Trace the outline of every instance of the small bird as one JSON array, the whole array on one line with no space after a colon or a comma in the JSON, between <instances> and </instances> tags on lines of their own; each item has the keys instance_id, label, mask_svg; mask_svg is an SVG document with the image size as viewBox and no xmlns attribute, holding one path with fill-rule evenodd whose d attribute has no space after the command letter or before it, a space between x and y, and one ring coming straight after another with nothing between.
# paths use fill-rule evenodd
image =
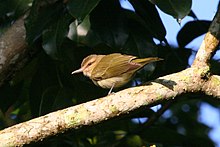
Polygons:
<instances>
[{"instance_id":1,"label":"small bird","mask_svg":"<svg viewBox=\"0 0 220 147\"><path fill-rule=\"evenodd\" d=\"M102 55L98 55L94 54L90 55L83 59L82 63L81 64L81 68L72 72L72 74L83 72L83 74L91 79L95 85L100 86L100 87L110 89L110 93L113 88L118 88L124 85L129 82L138 70L139 70L147 64L153 62L163 60L163 59L156 57L142 58L140 59L135 56L129 55L123 55L119 53L112 53L114 54Z\"/></svg>"}]
</instances>

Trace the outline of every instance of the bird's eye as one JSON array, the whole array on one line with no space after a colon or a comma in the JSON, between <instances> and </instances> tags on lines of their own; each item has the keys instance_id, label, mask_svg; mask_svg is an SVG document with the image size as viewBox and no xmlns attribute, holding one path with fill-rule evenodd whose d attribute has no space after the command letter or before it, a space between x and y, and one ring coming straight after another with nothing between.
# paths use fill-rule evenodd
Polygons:
<instances>
[{"instance_id":1,"label":"bird's eye","mask_svg":"<svg viewBox=\"0 0 220 147\"><path fill-rule=\"evenodd\" d=\"M89 64L88 62L88 66L92 65L93 62L90 62Z\"/></svg>"}]
</instances>

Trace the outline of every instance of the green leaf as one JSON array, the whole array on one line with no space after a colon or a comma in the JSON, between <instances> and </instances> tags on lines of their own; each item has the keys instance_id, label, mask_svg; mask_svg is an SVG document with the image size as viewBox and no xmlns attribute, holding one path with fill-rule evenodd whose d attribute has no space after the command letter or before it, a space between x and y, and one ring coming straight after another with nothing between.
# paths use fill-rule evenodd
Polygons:
<instances>
[{"instance_id":1,"label":"green leaf","mask_svg":"<svg viewBox=\"0 0 220 147\"><path fill-rule=\"evenodd\" d=\"M144 22L144 24L148 30L152 35L153 36L161 41L165 40L166 32L166 31L161 19L160 18L159 14L155 6L148 1L144 0L130 0L130 2L133 6L135 10L135 12Z\"/></svg>"},{"instance_id":2,"label":"green leaf","mask_svg":"<svg viewBox=\"0 0 220 147\"><path fill-rule=\"evenodd\" d=\"M70 25L70 30L68 34L68 38L78 43L80 43L84 44L85 40L85 37L88 33L90 29L90 19L89 21L90 17L88 16L86 17L85 17L83 21L78 25L76 21L72 22Z\"/></svg>"},{"instance_id":3,"label":"green leaf","mask_svg":"<svg viewBox=\"0 0 220 147\"><path fill-rule=\"evenodd\" d=\"M126 139L126 146L129 147L141 147L143 145L141 137L137 135L129 135L131 136L127 136Z\"/></svg>"},{"instance_id":4,"label":"green leaf","mask_svg":"<svg viewBox=\"0 0 220 147\"><path fill-rule=\"evenodd\" d=\"M30 6L28 5L32 3L32 0L1 0L0 3L0 35L4 30L2 29L6 28L12 24L12 23L26 12Z\"/></svg>"},{"instance_id":5,"label":"green leaf","mask_svg":"<svg viewBox=\"0 0 220 147\"><path fill-rule=\"evenodd\" d=\"M0 11L0 18L6 18L4 17L11 18L17 16L17 17L23 14L29 7L29 4L33 1L31 0L9 0L11 1L7 0L3 0L3 1L1 0Z\"/></svg>"},{"instance_id":6,"label":"green leaf","mask_svg":"<svg viewBox=\"0 0 220 147\"><path fill-rule=\"evenodd\" d=\"M125 26L126 21L126 17L122 10L118 1L101 1L99 4L93 11L90 15L91 30L90 33L93 32L93 36L97 36L97 39L108 46L112 47L113 48L121 48L124 44L125 43L127 38L128 38L128 32ZM107 10L106 6L108 6ZM86 40L89 42L91 41Z\"/></svg>"},{"instance_id":7,"label":"green leaf","mask_svg":"<svg viewBox=\"0 0 220 147\"><path fill-rule=\"evenodd\" d=\"M44 31L43 36L43 41L42 46L46 53L54 59L58 59L59 57L59 51L61 48L62 42L63 44L64 39L67 35L71 18L71 16L67 14L65 15L59 19L56 23L52 24L49 28Z\"/></svg>"},{"instance_id":8,"label":"green leaf","mask_svg":"<svg viewBox=\"0 0 220 147\"><path fill-rule=\"evenodd\" d=\"M147 26L143 20L137 15L134 12L126 10L121 8L119 2L117 1L101 1L91 14L90 17L91 29L87 37L90 35L90 37L93 41L88 41L88 39L87 38L87 42L94 42L102 44L105 44L110 47L116 50L113 51L117 53L120 48L125 53L131 54L134 50L135 54L133 55L138 55L137 50L137 48L143 50L147 50L143 52L154 52L152 47L153 41L153 37L152 33L149 33L149 29L145 26ZM152 45L150 46L146 46L148 43ZM98 41L94 41L95 37ZM130 40L132 40L135 42L130 42ZM108 6L108 9L106 9L106 6ZM97 46L100 44L96 44Z\"/></svg>"},{"instance_id":9,"label":"green leaf","mask_svg":"<svg viewBox=\"0 0 220 147\"><path fill-rule=\"evenodd\" d=\"M197 21L191 21L185 24L179 32L177 36L177 40L180 47L184 47L194 39L207 32L210 25L211 21L199 20L195 20Z\"/></svg>"},{"instance_id":10,"label":"green leaf","mask_svg":"<svg viewBox=\"0 0 220 147\"><path fill-rule=\"evenodd\" d=\"M192 0L149 0L154 4L155 4L164 12L168 14L173 16L174 18L178 19L178 20L183 18L190 13L191 8L192 4Z\"/></svg>"},{"instance_id":11,"label":"green leaf","mask_svg":"<svg viewBox=\"0 0 220 147\"><path fill-rule=\"evenodd\" d=\"M33 2L33 7L32 5L31 10L29 16L27 17L25 25L26 29L26 38L29 44L33 44L41 35L44 30L45 29L52 25L52 24L57 22L58 19L64 15L64 10L63 3L62 3L59 1L56 3L44 5L42 5L42 1L41 0L37 0Z\"/></svg>"},{"instance_id":12,"label":"green leaf","mask_svg":"<svg viewBox=\"0 0 220 147\"><path fill-rule=\"evenodd\" d=\"M69 1L67 5L67 9L68 9L71 15L79 21L79 23L82 22L85 17L96 7L100 0L73 0Z\"/></svg>"},{"instance_id":13,"label":"green leaf","mask_svg":"<svg viewBox=\"0 0 220 147\"><path fill-rule=\"evenodd\" d=\"M184 69L188 66L188 60L191 54L192 54L192 50L184 48L173 48L162 46L158 46L158 51L159 57L163 58L166 62L163 63L165 64L158 64L157 63L160 74L160 75L174 73L180 71Z\"/></svg>"},{"instance_id":14,"label":"green leaf","mask_svg":"<svg viewBox=\"0 0 220 147\"><path fill-rule=\"evenodd\" d=\"M53 98L55 99L53 105L53 110L62 109L70 106L73 105L72 99L75 95L75 91L72 91L74 90L67 87L60 87L58 91L53 91L54 95Z\"/></svg>"},{"instance_id":15,"label":"green leaf","mask_svg":"<svg viewBox=\"0 0 220 147\"><path fill-rule=\"evenodd\" d=\"M59 85L59 83L57 79L57 73L56 66L53 61L44 54L42 51L40 55L38 55L38 63L36 68L37 68L35 73L33 76L32 81L31 81L29 90L30 96L29 98L31 111L33 116L39 116L39 113L41 116L43 112L44 114L50 110L51 108L52 107L42 110L41 105L45 103L46 99L44 97L44 93L46 93L47 89L51 87L55 87ZM51 104L54 100L52 96L50 99Z\"/></svg>"},{"instance_id":16,"label":"green leaf","mask_svg":"<svg viewBox=\"0 0 220 147\"><path fill-rule=\"evenodd\" d=\"M60 109L62 109L72 105L74 103L72 103L73 91L68 88L64 87L60 87L59 85L52 85L43 90L41 100L39 111L39 114L46 114L46 113Z\"/></svg>"}]
</instances>

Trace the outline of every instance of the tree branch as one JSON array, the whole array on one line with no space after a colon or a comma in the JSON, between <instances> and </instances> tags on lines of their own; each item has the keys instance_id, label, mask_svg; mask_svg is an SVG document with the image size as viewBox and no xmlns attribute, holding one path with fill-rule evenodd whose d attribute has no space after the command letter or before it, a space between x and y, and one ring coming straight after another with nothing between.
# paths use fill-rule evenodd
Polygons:
<instances>
[{"instance_id":1,"label":"tree branch","mask_svg":"<svg viewBox=\"0 0 220 147\"><path fill-rule=\"evenodd\" d=\"M26 37L26 32L24 24L24 17L26 16L24 16L20 18L8 29L6 31L3 35L0 36L0 86L4 84L4 82L9 80L14 76L15 72L21 69L25 65L27 61L29 61L30 56L29 56L31 51L33 55L33 50L28 49L28 47L25 39Z\"/></svg>"},{"instance_id":2,"label":"tree branch","mask_svg":"<svg viewBox=\"0 0 220 147\"><path fill-rule=\"evenodd\" d=\"M207 82L204 83L202 90L205 94L215 97L219 99L220 97L220 76L216 75L212 75Z\"/></svg>"},{"instance_id":3,"label":"tree branch","mask_svg":"<svg viewBox=\"0 0 220 147\"><path fill-rule=\"evenodd\" d=\"M202 87L206 81L199 78L200 73L197 72L200 71L193 68L190 68L185 70L178 73L173 74L162 77L150 82L146 83L146 85L126 89L111 95L85 103L62 110L57 111L35 119L22 123L13 126L9 128L5 129L0 132L0 146L21 146L32 142L36 142L41 140L52 135L59 133L64 132L70 129L77 129L82 127L99 123L102 121L128 113L137 109L144 106L151 105L161 102L163 100L168 100L173 99L177 96L184 93L191 92L196 92L201 91Z\"/></svg>"},{"instance_id":4,"label":"tree branch","mask_svg":"<svg viewBox=\"0 0 220 147\"><path fill-rule=\"evenodd\" d=\"M218 10L215 16L213 21L210 26L208 33L206 34L204 39L196 55L196 57L193 63L192 67L199 67L204 68L205 66L209 66L209 61L215 52L217 47L218 47L220 36L220 7L218 7Z\"/></svg>"}]
</instances>

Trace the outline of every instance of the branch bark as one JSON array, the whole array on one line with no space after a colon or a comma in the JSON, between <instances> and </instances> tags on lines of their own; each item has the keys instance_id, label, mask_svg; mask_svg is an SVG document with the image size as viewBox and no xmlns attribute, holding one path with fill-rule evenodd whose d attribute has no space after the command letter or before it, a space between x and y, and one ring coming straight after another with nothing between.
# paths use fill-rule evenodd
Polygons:
<instances>
[{"instance_id":1,"label":"branch bark","mask_svg":"<svg viewBox=\"0 0 220 147\"><path fill-rule=\"evenodd\" d=\"M26 62L25 62L27 58L27 49L28 51L26 40L25 42L26 34L26 33L24 25L24 17L22 17L16 21L1 37L0 35L0 86L6 81L10 79L12 79L11 78L15 72L24 66Z\"/></svg>"},{"instance_id":2,"label":"branch bark","mask_svg":"<svg viewBox=\"0 0 220 147\"><path fill-rule=\"evenodd\" d=\"M127 114L141 107L155 104L164 101L172 99L181 94L192 92L203 92L206 94L220 99L220 76L210 74L209 66L209 62L219 43L220 14L220 10L218 10L209 30L205 37L197 54L194 63L191 67L180 72L165 76L149 82L144 85L126 89L111 95L75 106L54 112L38 118L36 118L26 122L18 124L0 131L0 146L20 146L34 142L40 141L47 137L72 129L72 130L91 125L119 116L123 114Z\"/></svg>"},{"instance_id":3,"label":"branch bark","mask_svg":"<svg viewBox=\"0 0 220 147\"><path fill-rule=\"evenodd\" d=\"M193 63L192 67L199 67L204 68L205 66L209 66L209 61L215 52L217 47L218 47L220 36L220 18L219 7L218 10L216 14L214 19L209 28L209 30L206 35L196 55L196 57Z\"/></svg>"},{"instance_id":4,"label":"branch bark","mask_svg":"<svg viewBox=\"0 0 220 147\"><path fill-rule=\"evenodd\" d=\"M167 100L173 99L178 95L188 92L195 92L201 90L201 85L206 81L198 79L200 78L196 74L199 73L192 68L190 68L185 70L178 73L173 74L162 77L150 82L146 83L146 85L136 87L123 90L117 93L108 96L75 106L62 110L60 110L32 120L16 125L1 131L0 134L0 146L21 146L32 142L36 142L41 140L49 136L72 129L76 129L80 128L84 126L92 125L111 118L116 117L123 114L127 114L132 111L141 107L154 104L166 99Z\"/></svg>"}]
</instances>

